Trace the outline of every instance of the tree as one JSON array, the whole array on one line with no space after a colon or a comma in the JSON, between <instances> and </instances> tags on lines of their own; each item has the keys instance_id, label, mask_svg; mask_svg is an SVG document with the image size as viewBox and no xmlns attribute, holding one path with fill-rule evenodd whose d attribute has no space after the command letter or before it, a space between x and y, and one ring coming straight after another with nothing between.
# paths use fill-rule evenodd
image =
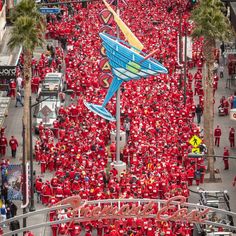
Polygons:
<instances>
[{"instance_id":1,"label":"tree","mask_svg":"<svg viewBox=\"0 0 236 236\"><path fill-rule=\"evenodd\" d=\"M222 11L224 7L223 3L219 0L201 0L197 6L197 7L193 9L191 17L194 23L194 29L192 33L193 38L198 38L203 37L203 53L206 66L206 78L204 78L204 110L203 114L204 120L204 140L206 145L208 149L208 169L210 173L210 181L215 181L214 166L214 146L213 125L214 107L213 82L214 54L215 49L217 40L224 41L230 39L232 33L232 29L229 20L224 15Z\"/></svg>"},{"instance_id":2,"label":"tree","mask_svg":"<svg viewBox=\"0 0 236 236\"><path fill-rule=\"evenodd\" d=\"M24 104L23 123L25 127L25 154L26 160L30 160L30 134L29 109L29 98L31 95L31 64L32 60L33 52L36 46L43 46L44 37L43 36L45 25L42 17L37 9L36 5L34 0L22 0L16 7L13 11L11 18L13 25L10 38L8 42L8 46L10 50L11 50L17 47L22 47L22 51L24 59L23 67L24 85Z\"/></svg>"}]
</instances>

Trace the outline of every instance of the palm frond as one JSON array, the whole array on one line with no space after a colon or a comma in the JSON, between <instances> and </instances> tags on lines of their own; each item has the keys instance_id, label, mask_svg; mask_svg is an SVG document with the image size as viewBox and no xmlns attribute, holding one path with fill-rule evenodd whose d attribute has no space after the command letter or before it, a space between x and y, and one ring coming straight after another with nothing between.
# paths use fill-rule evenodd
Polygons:
<instances>
[{"instance_id":1,"label":"palm frond","mask_svg":"<svg viewBox=\"0 0 236 236\"><path fill-rule=\"evenodd\" d=\"M229 20L224 15L222 11L224 7L223 3L219 0L201 0L199 6L192 11L192 14L191 19L194 21L195 27L192 34L193 37L198 38L202 36L207 40L208 39L213 39L217 40L225 41L230 39L233 33L230 24Z\"/></svg>"},{"instance_id":2,"label":"palm frond","mask_svg":"<svg viewBox=\"0 0 236 236\"><path fill-rule=\"evenodd\" d=\"M13 23L17 20L18 17L23 16L28 16L36 19L38 27L43 31L45 30L46 26L45 21L42 14L40 13L34 0L21 0L16 6L11 13L10 18Z\"/></svg>"},{"instance_id":3,"label":"palm frond","mask_svg":"<svg viewBox=\"0 0 236 236\"><path fill-rule=\"evenodd\" d=\"M41 30L39 30L36 26L37 23L35 19L28 16L21 16L17 18L17 19L14 23L13 27L11 31L11 36L8 42L8 46L11 50L17 46L22 46L22 47L27 49L32 52L35 48L37 46L42 46L43 44L43 39L41 34Z\"/></svg>"}]
</instances>

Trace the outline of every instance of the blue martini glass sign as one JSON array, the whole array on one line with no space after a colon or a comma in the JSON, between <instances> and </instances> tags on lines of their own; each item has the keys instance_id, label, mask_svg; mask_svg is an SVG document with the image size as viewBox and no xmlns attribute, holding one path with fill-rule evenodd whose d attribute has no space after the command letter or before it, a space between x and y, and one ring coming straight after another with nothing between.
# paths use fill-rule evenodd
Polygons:
<instances>
[{"instance_id":1,"label":"blue martini glass sign","mask_svg":"<svg viewBox=\"0 0 236 236\"><path fill-rule=\"evenodd\" d=\"M90 103L84 101L85 106L90 110L107 120L112 121L116 121L115 117L105 108L107 104L119 88L123 82L126 82L132 80L136 80L161 73L168 73L167 69L160 63L156 60L150 57L153 53L148 55L137 49L133 47L129 44L106 33L99 33L100 36L103 42L103 46L105 47L110 66L111 66L113 75L113 79L105 98L102 105L98 105Z\"/></svg>"}]
</instances>

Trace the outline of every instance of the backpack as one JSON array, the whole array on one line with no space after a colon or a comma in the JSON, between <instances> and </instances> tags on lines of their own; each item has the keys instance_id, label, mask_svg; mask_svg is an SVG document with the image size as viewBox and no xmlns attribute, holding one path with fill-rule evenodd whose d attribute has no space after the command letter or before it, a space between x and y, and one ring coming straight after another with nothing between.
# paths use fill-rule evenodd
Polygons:
<instances>
[{"instance_id":1,"label":"backpack","mask_svg":"<svg viewBox=\"0 0 236 236\"><path fill-rule=\"evenodd\" d=\"M6 208L1 208L1 215L6 215Z\"/></svg>"}]
</instances>

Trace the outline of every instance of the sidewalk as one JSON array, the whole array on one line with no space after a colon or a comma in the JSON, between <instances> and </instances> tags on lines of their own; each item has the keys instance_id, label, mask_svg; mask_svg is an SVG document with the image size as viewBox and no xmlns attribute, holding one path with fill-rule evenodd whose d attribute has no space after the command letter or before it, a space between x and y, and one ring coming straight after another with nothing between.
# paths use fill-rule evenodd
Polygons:
<instances>
[{"instance_id":1,"label":"sidewalk","mask_svg":"<svg viewBox=\"0 0 236 236\"><path fill-rule=\"evenodd\" d=\"M11 164L22 164L22 126L23 107L15 107L15 99L11 99L11 100L8 112L8 117L5 119L4 126L6 129L5 131L8 142L12 135L14 135L18 141L19 145L17 150L17 154L15 159L11 158L11 152L10 147L8 147L5 159L9 159ZM10 35L8 26L2 42L0 44L0 61L1 63L1 58L5 59L9 59L7 55L9 55L7 48L7 42ZM27 219L27 225L32 225L42 223L47 221L46 215L36 215ZM33 231L36 236L45 236L43 235L51 236L50 231L51 232L50 228L41 228L33 230ZM47 43L52 43L55 41L49 40L45 42L44 48L37 47L34 53L34 58L39 59L42 53L45 52ZM15 64L14 59L15 61L19 54L19 49L12 52L11 57L11 63ZM40 175L40 165L34 161L34 169L36 172L36 176ZM23 213L21 207L21 201L14 201L18 208L17 214L19 215ZM52 178L52 173L47 172L42 176L41 176L43 180L50 179ZM41 204L36 203L36 194L35 196L35 208L38 210L46 207ZM33 94L33 103L35 102L35 98ZM33 136L33 141L38 138ZM6 233L8 229L4 229ZM21 226L22 228L22 222L20 222ZM18 234L20 236L24 234Z\"/></svg>"},{"instance_id":2,"label":"sidewalk","mask_svg":"<svg viewBox=\"0 0 236 236\"><path fill-rule=\"evenodd\" d=\"M232 127L236 128L236 124L235 121L230 120L229 116L218 116L218 107L220 103L220 100L222 96L228 97L232 95L236 90L236 86L231 86L231 88L226 88L226 85L228 77L227 66L225 66L224 73L224 78L220 79L218 83L218 88L215 94L214 115L214 129L218 124L222 130L222 134L220 142L220 147L215 147L215 155L223 155L223 151L224 147L228 147L230 151L230 156L236 156L236 148L230 148L228 136L229 136L229 128ZM222 191L227 190L230 197L230 203L231 211L236 212L236 203L235 199L236 195L236 187L232 187L232 182L236 174L235 170L236 170L236 159L229 159L229 170L224 170L224 164L222 158L216 158L215 169L220 169L220 173L216 176L221 178L221 182L217 183L205 183L200 185L200 187L206 190L213 191ZM199 202L199 195L192 193L191 194L189 202ZM191 186L190 189L196 191L197 191L197 186ZM203 120L200 127L203 128ZM204 177L209 178L209 174ZM222 63L222 58L220 62Z\"/></svg>"}]
</instances>

